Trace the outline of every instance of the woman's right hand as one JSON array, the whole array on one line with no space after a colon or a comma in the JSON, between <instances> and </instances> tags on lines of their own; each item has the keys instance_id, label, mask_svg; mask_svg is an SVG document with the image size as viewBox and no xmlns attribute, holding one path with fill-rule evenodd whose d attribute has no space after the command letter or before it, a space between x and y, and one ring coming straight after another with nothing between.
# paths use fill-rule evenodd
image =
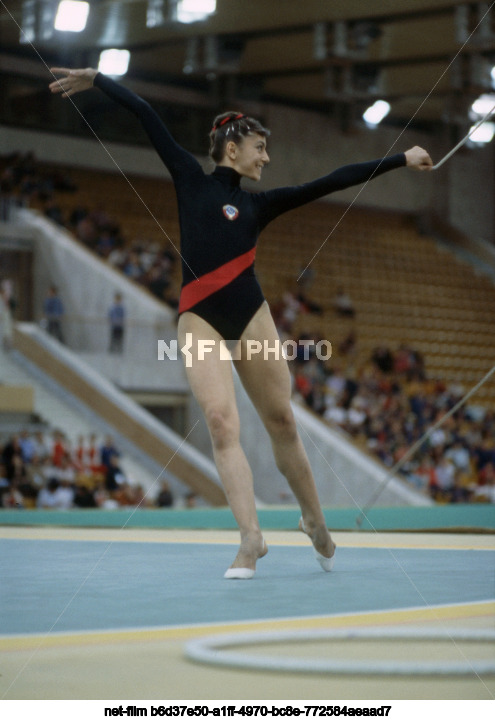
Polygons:
<instances>
[{"instance_id":1,"label":"woman's right hand","mask_svg":"<svg viewBox=\"0 0 495 721\"><path fill-rule=\"evenodd\" d=\"M68 97L74 94L88 89L92 87L94 79L98 71L92 68L78 69L73 70L66 68L51 68L50 71L53 75L62 75L62 77L50 83L49 88L52 93L62 93L62 97Z\"/></svg>"},{"instance_id":2,"label":"woman's right hand","mask_svg":"<svg viewBox=\"0 0 495 721\"><path fill-rule=\"evenodd\" d=\"M433 167L433 162L427 151L418 146L414 146L414 147L405 152L407 166L416 170L423 171L430 171Z\"/></svg>"}]
</instances>

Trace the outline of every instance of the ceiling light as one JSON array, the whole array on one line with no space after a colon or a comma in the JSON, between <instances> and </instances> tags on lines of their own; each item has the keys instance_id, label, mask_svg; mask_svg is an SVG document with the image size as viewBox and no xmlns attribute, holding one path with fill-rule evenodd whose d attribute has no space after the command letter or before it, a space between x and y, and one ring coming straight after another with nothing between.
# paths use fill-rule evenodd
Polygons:
<instances>
[{"instance_id":1,"label":"ceiling light","mask_svg":"<svg viewBox=\"0 0 495 721\"><path fill-rule=\"evenodd\" d=\"M473 119L477 117L481 118L487 115L491 110L495 110L495 94L485 94L480 96L477 100L473 102L471 108L475 117Z\"/></svg>"},{"instance_id":2,"label":"ceiling light","mask_svg":"<svg viewBox=\"0 0 495 721\"><path fill-rule=\"evenodd\" d=\"M20 43L31 43L35 41L36 37L36 7L35 0L25 0L22 4L22 15L20 33Z\"/></svg>"},{"instance_id":3,"label":"ceiling light","mask_svg":"<svg viewBox=\"0 0 495 721\"><path fill-rule=\"evenodd\" d=\"M374 126L380 123L389 112L391 108L390 104L387 102L382 100L378 100L365 111L362 117L368 125Z\"/></svg>"},{"instance_id":4,"label":"ceiling light","mask_svg":"<svg viewBox=\"0 0 495 721\"><path fill-rule=\"evenodd\" d=\"M183 23L190 23L203 20L205 19L216 11L216 0L178 0L176 8L176 21Z\"/></svg>"},{"instance_id":5,"label":"ceiling light","mask_svg":"<svg viewBox=\"0 0 495 721\"><path fill-rule=\"evenodd\" d=\"M130 53L128 50L112 49L108 49L101 52L98 67L99 72L107 75L116 76L126 75L130 59Z\"/></svg>"},{"instance_id":6,"label":"ceiling light","mask_svg":"<svg viewBox=\"0 0 495 721\"><path fill-rule=\"evenodd\" d=\"M61 31L80 32L85 29L90 7L88 2L84 2L77 0L62 0L59 4L54 25L55 29Z\"/></svg>"},{"instance_id":7,"label":"ceiling light","mask_svg":"<svg viewBox=\"0 0 495 721\"><path fill-rule=\"evenodd\" d=\"M490 142L493 138L495 134L495 123L489 122L485 122L476 129L470 136L471 142L479 144L485 144Z\"/></svg>"},{"instance_id":8,"label":"ceiling light","mask_svg":"<svg viewBox=\"0 0 495 721\"><path fill-rule=\"evenodd\" d=\"M148 0L147 6L146 17L146 27L158 27L164 25L166 17L165 10L165 5L164 0Z\"/></svg>"}]
</instances>

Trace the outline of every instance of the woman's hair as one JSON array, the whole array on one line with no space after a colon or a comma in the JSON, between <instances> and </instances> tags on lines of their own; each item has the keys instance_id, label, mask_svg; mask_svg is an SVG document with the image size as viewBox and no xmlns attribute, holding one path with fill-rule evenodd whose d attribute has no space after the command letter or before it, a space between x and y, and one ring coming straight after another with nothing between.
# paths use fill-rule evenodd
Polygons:
<instances>
[{"instance_id":1,"label":"woman's hair","mask_svg":"<svg viewBox=\"0 0 495 721\"><path fill-rule=\"evenodd\" d=\"M220 163L224 156L226 143L230 141L240 144L244 137L253 134L258 134L265 138L270 135L270 131L263 126L260 122L255 119L238 112L230 111L217 116L214 121L212 129L210 133L210 148L209 152L210 156L215 163Z\"/></svg>"}]
</instances>

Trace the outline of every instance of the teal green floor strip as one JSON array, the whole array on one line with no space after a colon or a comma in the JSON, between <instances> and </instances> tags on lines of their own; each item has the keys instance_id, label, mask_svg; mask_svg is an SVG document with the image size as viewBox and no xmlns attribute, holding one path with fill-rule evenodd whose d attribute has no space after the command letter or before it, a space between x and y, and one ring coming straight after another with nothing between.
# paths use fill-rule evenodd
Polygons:
<instances>
[{"instance_id":1,"label":"teal green floor strip","mask_svg":"<svg viewBox=\"0 0 495 721\"><path fill-rule=\"evenodd\" d=\"M211 509L166 510L162 509L73 510L67 511L35 510L0 510L0 526L54 526L102 528L125 528L236 529L236 524L229 508ZM369 511L361 526L362 531L448 531L495 532L495 505L483 504L457 505L447 506L374 508ZM260 509L258 513L262 530L288 530L297 528L300 512L296 509ZM334 530L359 530L356 521L360 510L353 509L324 509L328 527Z\"/></svg>"}]
</instances>

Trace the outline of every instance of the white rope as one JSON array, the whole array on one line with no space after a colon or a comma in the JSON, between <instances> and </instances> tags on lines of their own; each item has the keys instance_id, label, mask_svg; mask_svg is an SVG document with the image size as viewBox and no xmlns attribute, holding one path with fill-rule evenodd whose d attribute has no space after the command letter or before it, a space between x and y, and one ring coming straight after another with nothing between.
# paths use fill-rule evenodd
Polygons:
<instances>
[{"instance_id":1,"label":"white rope","mask_svg":"<svg viewBox=\"0 0 495 721\"><path fill-rule=\"evenodd\" d=\"M447 154L435 165L431 169L435 170L442 166L454 153L464 145L475 131L494 113L495 109L495 104L490 111L479 121L472 127L467 135Z\"/></svg>"},{"instance_id":2,"label":"white rope","mask_svg":"<svg viewBox=\"0 0 495 721\"><path fill-rule=\"evenodd\" d=\"M379 675L478 675L495 674L495 661L493 657L487 660L469 661L431 661L427 660L409 661L393 660L383 661L379 658L364 661L284 656L258 656L240 651L224 650L234 647L264 644L296 643L328 641L416 641L475 642L480 643L495 642L495 631L446 629L384 627L380 628L368 628L296 631L282 631L239 634L224 634L194 639L185 645L185 655L190 660L211 665L260 670L303 673Z\"/></svg>"}]
</instances>

